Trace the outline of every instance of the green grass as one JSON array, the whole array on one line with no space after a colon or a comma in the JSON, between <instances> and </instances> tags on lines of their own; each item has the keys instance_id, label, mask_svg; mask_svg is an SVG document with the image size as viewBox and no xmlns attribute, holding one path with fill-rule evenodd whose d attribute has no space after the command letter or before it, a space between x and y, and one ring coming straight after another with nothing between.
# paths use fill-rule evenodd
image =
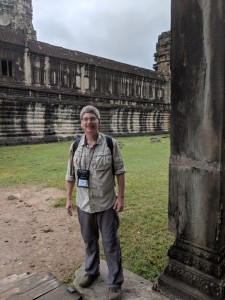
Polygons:
<instances>
[{"instance_id":1,"label":"green grass","mask_svg":"<svg viewBox=\"0 0 225 300\"><path fill-rule=\"evenodd\" d=\"M124 267L143 277L152 281L156 278L163 269L166 263L167 257L167 251L173 241L173 236L168 232L167 227L168 180L169 139L170 138L160 136L161 143L151 143L149 137L140 137L128 138L124 140L124 145L122 152L127 167L126 182L126 210L121 215L121 223L120 234L124 260Z\"/></svg>"},{"instance_id":2,"label":"green grass","mask_svg":"<svg viewBox=\"0 0 225 300\"><path fill-rule=\"evenodd\" d=\"M39 184L45 186L49 186L61 188L65 189L65 182L66 164L70 142L64 143L56 143L32 145L28 145L9 147L0 147L0 184L4 186L23 184L32 184L34 185Z\"/></svg>"},{"instance_id":3,"label":"green grass","mask_svg":"<svg viewBox=\"0 0 225 300\"><path fill-rule=\"evenodd\" d=\"M142 137L129 137L116 139L124 144L121 150L127 171L126 176L126 207L124 212L120 214L121 221L120 232L123 260L123 266L127 269L149 280L154 281L166 264L167 256L167 252L174 239L172 235L167 229L168 177L169 138L165 136L157 136L161 142L157 143L151 143L148 136ZM0 186L20 185L22 184L31 185L50 186L65 189L65 177L68 152L70 142L65 142L61 143L56 143L7 147L0 147ZM59 198L55 204L56 207L65 205L65 198Z\"/></svg>"}]
</instances>

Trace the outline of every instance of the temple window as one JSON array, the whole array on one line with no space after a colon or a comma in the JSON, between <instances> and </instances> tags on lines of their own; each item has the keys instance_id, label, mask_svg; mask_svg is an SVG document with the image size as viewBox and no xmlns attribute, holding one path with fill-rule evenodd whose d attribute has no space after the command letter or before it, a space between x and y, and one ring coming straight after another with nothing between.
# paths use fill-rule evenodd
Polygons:
<instances>
[{"instance_id":1,"label":"temple window","mask_svg":"<svg viewBox=\"0 0 225 300\"><path fill-rule=\"evenodd\" d=\"M151 84L149 87L149 98L151 98L152 100L153 96L153 89Z\"/></svg>"},{"instance_id":2,"label":"temple window","mask_svg":"<svg viewBox=\"0 0 225 300\"><path fill-rule=\"evenodd\" d=\"M139 96L141 95L141 85L139 84L137 85L136 86L136 95Z\"/></svg>"},{"instance_id":3,"label":"temple window","mask_svg":"<svg viewBox=\"0 0 225 300\"><path fill-rule=\"evenodd\" d=\"M113 79L113 93L116 94L118 93L118 79L119 78L115 77Z\"/></svg>"},{"instance_id":4,"label":"temple window","mask_svg":"<svg viewBox=\"0 0 225 300\"><path fill-rule=\"evenodd\" d=\"M84 75L85 77L89 77L89 68L86 66L84 70Z\"/></svg>"},{"instance_id":5,"label":"temple window","mask_svg":"<svg viewBox=\"0 0 225 300\"><path fill-rule=\"evenodd\" d=\"M143 98L146 98L147 96L147 90L146 83L145 81L142 88Z\"/></svg>"},{"instance_id":6,"label":"temple window","mask_svg":"<svg viewBox=\"0 0 225 300\"><path fill-rule=\"evenodd\" d=\"M57 85L57 73L54 69L52 72L51 70L51 85Z\"/></svg>"},{"instance_id":7,"label":"temple window","mask_svg":"<svg viewBox=\"0 0 225 300\"><path fill-rule=\"evenodd\" d=\"M62 77L62 86L64 87L68 87L69 85L69 74L67 72L63 72Z\"/></svg>"},{"instance_id":8,"label":"temple window","mask_svg":"<svg viewBox=\"0 0 225 300\"><path fill-rule=\"evenodd\" d=\"M7 60L3 59L1 61L1 75L5 76L9 76L11 77L13 75L12 68L13 65L11 60Z\"/></svg>"},{"instance_id":9,"label":"temple window","mask_svg":"<svg viewBox=\"0 0 225 300\"><path fill-rule=\"evenodd\" d=\"M33 74L34 78L33 76L34 82L36 84L40 84L40 68L36 67L34 67L33 70Z\"/></svg>"}]
</instances>

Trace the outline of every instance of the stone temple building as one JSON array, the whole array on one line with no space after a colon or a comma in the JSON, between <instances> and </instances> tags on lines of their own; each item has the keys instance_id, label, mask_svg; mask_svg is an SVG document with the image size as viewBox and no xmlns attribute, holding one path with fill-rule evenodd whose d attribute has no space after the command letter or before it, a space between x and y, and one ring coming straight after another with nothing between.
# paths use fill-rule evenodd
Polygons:
<instances>
[{"instance_id":1,"label":"stone temple building","mask_svg":"<svg viewBox=\"0 0 225 300\"><path fill-rule=\"evenodd\" d=\"M79 118L79 113L82 107L88 104L95 105L100 110L102 118L101 131L116 136L120 136L163 133L169 132L170 117L170 76L168 72L161 72L167 58L164 53L166 48L161 36L157 45L155 71L115 61L37 41L36 32L33 27L32 20L33 13L32 6L32 0L0 0L0 139L0 145L57 141L72 139L81 133Z\"/></svg>"}]
</instances>

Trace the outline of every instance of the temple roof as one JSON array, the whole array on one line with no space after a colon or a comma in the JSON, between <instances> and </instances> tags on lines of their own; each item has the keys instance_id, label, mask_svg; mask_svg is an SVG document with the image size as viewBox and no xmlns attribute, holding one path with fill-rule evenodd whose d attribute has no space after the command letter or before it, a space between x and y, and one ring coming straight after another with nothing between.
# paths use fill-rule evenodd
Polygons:
<instances>
[{"instance_id":1,"label":"temple roof","mask_svg":"<svg viewBox=\"0 0 225 300\"><path fill-rule=\"evenodd\" d=\"M17 30L13 30L9 28L4 26L0 26L0 41L12 44L21 45L19 46L24 46L25 44L25 37L26 37L23 31Z\"/></svg>"},{"instance_id":2,"label":"temple roof","mask_svg":"<svg viewBox=\"0 0 225 300\"><path fill-rule=\"evenodd\" d=\"M27 46L30 52L51 57L68 60L91 65L123 72L129 73L133 75L146 76L158 80L163 80L164 78L162 74L158 72L151 70L127 64L119 62L105 58L92 55L81 52L74 50L67 49L62 47L52 45L38 41L32 40L27 40ZM3 26L0 26L0 41L16 45L25 46L26 42L26 36L24 32L20 31L15 31Z\"/></svg>"}]
</instances>

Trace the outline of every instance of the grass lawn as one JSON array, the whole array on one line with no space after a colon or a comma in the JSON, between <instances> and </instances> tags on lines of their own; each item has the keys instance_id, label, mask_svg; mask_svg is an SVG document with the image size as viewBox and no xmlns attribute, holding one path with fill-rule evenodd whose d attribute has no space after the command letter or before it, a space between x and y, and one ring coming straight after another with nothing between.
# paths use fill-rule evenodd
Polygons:
<instances>
[{"instance_id":1,"label":"grass lawn","mask_svg":"<svg viewBox=\"0 0 225 300\"><path fill-rule=\"evenodd\" d=\"M141 137L129 137L117 138L123 145L121 151L127 171L126 178L126 207L123 213L120 214L121 221L120 232L123 260L123 266L127 269L149 280L154 281L165 265L167 258L167 251L173 242L174 238L167 228L168 179L169 140L169 136L157 136L160 140L160 142L151 143L149 135ZM46 144L0 147L0 186L21 185L19 184L50 186L65 189L65 178L67 159L70 142ZM59 199L58 205L65 205L64 199Z\"/></svg>"}]
</instances>

